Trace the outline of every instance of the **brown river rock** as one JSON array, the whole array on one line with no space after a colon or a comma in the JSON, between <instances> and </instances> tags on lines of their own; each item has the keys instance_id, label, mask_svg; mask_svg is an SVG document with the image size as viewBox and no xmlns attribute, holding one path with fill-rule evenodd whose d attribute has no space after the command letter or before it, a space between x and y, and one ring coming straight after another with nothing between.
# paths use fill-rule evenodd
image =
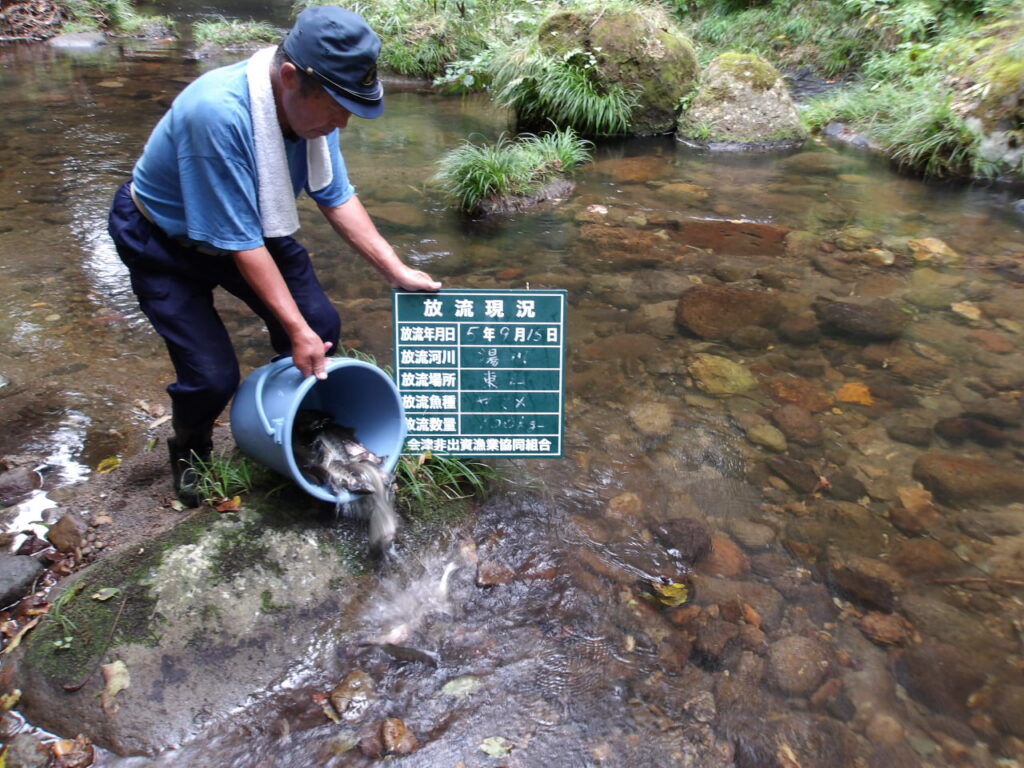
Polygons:
<instances>
[{"instance_id":1,"label":"brown river rock","mask_svg":"<svg viewBox=\"0 0 1024 768\"><path fill-rule=\"evenodd\" d=\"M676 309L676 322L679 327L701 338L718 340L725 339L741 328L748 326L772 327L781 319L783 308L777 296L761 291L746 290L729 287L699 285L685 291L680 295Z\"/></svg>"},{"instance_id":2,"label":"brown river rock","mask_svg":"<svg viewBox=\"0 0 1024 768\"><path fill-rule=\"evenodd\" d=\"M919 481L941 501L952 503L976 501L998 503L1018 502L1024 500L1024 475L1014 468L982 460L945 454L927 453L919 457L913 465L913 477Z\"/></svg>"},{"instance_id":3,"label":"brown river rock","mask_svg":"<svg viewBox=\"0 0 1024 768\"><path fill-rule=\"evenodd\" d=\"M386 718L381 725L381 737L385 751L389 754L398 755L408 755L419 747L418 739L408 728L403 721L397 718Z\"/></svg>"},{"instance_id":4,"label":"brown river rock","mask_svg":"<svg viewBox=\"0 0 1024 768\"><path fill-rule=\"evenodd\" d=\"M680 223L679 231L673 233L676 239L690 246L710 250L717 254L740 255L762 255L775 256L782 255L785 250L785 239L790 230L783 226L750 221L734 220L707 220L689 219Z\"/></svg>"}]
</instances>

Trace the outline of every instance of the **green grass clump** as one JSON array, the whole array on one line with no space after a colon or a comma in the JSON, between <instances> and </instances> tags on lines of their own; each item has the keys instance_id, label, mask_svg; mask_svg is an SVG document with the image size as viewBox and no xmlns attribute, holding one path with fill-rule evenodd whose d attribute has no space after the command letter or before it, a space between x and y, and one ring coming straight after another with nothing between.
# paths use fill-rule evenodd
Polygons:
<instances>
[{"instance_id":1,"label":"green grass clump","mask_svg":"<svg viewBox=\"0 0 1024 768\"><path fill-rule=\"evenodd\" d=\"M840 121L859 132L865 132L900 166L936 179L972 175L981 177L992 176L996 171L980 152L981 136L970 128L953 107L954 93L945 76L945 55L943 46L925 46L906 43L894 53L876 56L867 62L857 83L810 102L802 115L812 130L820 130L829 122Z\"/></svg>"},{"instance_id":2,"label":"green grass clump","mask_svg":"<svg viewBox=\"0 0 1024 768\"><path fill-rule=\"evenodd\" d=\"M577 136L572 129L560 130L541 136L526 133L513 141L503 135L492 145L475 145L468 141L445 154L439 162L434 179L459 209L469 213L479 210L483 203L519 196L527 197L536 195L555 179L590 159L592 143Z\"/></svg>"},{"instance_id":3,"label":"green grass clump","mask_svg":"<svg viewBox=\"0 0 1024 768\"><path fill-rule=\"evenodd\" d=\"M269 24L263 22L243 21L232 19L220 18L199 21L193 24L193 35L197 43L202 44L207 43L226 47L242 45L255 42L275 43L280 41L282 37L281 31Z\"/></svg>"},{"instance_id":4,"label":"green grass clump","mask_svg":"<svg viewBox=\"0 0 1024 768\"><path fill-rule=\"evenodd\" d=\"M193 465L198 475L198 492L207 503L214 505L249 492L255 487L266 482L270 476L269 470L240 454L217 452L206 461L194 460Z\"/></svg>"},{"instance_id":5,"label":"green grass clump","mask_svg":"<svg viewBox=\"0 0 1024 768\"><path fill-rule=\"evenodd\" d=\"M603 82L594 54L580 49L571 50L560 56L549 56L535 44L520 44L493 48L488 64L487 77L491 84L492 98L501 106L514 110L521 126L534 127L549 121L560 127L573 129L584 135L599 136L626 134L636 102L636 97L620 84Z\"/></svg>"},{"instance_id":6,"label":"green grass clump","mask_svg":"<svg viewBox=\"0 0 1024 768\"><path fill-rule=\"evenodd\" d=\"M138 14L131 0L68 0L63 4L68 20L62 28L62 32L104 31L123 34L133 34L148 25L158 25L167 29L173 29L175 23L167 17L159 16L146 16Z\"/></svg>"},{"instance_id":7,"label":"green grass clump","mask_svg":"<svg viewBox=\"0 0 1024 768\"><path fill-rule=\"evenodd\" d=\"M403 456L396 467L396 499L400 508L417 515L425 511L434 511L446 504L476 496L486 496L488 489L500 476L494 468L482 462L453 456L439 455L428 451L416 457Z\"/></svg>"}]
</instances>

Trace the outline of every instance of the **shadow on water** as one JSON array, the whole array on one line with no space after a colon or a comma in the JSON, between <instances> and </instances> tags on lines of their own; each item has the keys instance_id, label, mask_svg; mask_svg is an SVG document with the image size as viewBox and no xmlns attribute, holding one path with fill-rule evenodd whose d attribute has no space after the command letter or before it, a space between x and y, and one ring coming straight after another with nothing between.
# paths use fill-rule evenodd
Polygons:
<instances>
[{"instance_id":1,"label":"shadow on water","mask_svg":"<svg viewBox=\"0 0 1024 768\"><path fill-rule=\"evenodd\" d=\"M569 200L481 227L461 225L427 187L437 157L472 134L493 138L508 128L506 117L484 102L392 90L384 120L354 122L342 136L347 162L362 199L396 249L452 286L567 288L570 295L566 459L508 465L523 487L503 492L442 542L420 544L399 567L381 572L323 638L327 665L313 669L297 658L293 676L227 713L193 744L154 758L106 758L111 766L356 766L376 763L370 725L390 716L402 719L420 742L406 765L611 766L987 766L1024 757L1022 678L1020 589L1024 540L1020 482L1024 313L1018 294L1024 237L1003 190L930 184L894 174L876 160L815 143L786 156L710 156L659 138L602 144ZM0 191L4 248L0 255L0 452L58 456L50 487L71 484L145 430L149 416L132 404L160 400L170 373L157 340L140 315L105 231L106 208L156 120L177 91L205 66L169 54L72 56L37 48L1 51ZM345 316L345 336L386 362L391 344L387 289L366 265L353 262L308 204L301 207L304 234L325 285ZM316 698L356 669L374 678L377 696L357 718L331 723ZM756 291L779 301L770 321L755 317L741 292L677 323L678 296L697 287ZM260 325L233 301L217 299L247 370L269 355ZM879 309L821 333L816 311L841 300L897 302L903 335L878 330L892 318ZM686 584L690 599L666 606L653 586ZM964 465L983 475L976 486L949 476ZM943 464L951 454L977 464ZM941 497L921 497L922 481Z\"/></svg>"}]
</instances>

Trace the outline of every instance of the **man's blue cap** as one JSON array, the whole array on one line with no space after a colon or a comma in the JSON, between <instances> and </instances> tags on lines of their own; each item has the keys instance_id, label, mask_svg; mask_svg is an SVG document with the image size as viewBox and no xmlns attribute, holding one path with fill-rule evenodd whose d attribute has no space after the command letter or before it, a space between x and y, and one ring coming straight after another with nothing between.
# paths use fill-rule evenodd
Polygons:
<instances>
[{"instance_id":1,"label":"man's blue cap","mask_svg":"<svg viewBox=\"0 0 1024 768\"><path fill-rule=\"evenodd\" d=\"M299 68L318 81L337 102L359 118L378 118L384 110L383 88L377 74L376 64L381 45L379 37L359 14L333 5L308 7L298 15L295 24L282 43L285 54Z\"/></svg>"}]
</instances>

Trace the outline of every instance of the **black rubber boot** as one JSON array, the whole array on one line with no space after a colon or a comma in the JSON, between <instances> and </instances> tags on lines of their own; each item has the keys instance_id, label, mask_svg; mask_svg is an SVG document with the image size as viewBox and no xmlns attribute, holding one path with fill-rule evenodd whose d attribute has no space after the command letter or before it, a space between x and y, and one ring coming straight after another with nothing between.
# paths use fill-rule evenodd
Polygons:
<instances>
[{"instance_id":1,"label":"black rubber boot","mask_svg":"<svg viewBox=\"0 0 1024 768\"><path fill-rule=\"evenodd\" d=\"M209 460L212 452L212 425L208 428L193 429L183 427L175 421L174 426L175 435L168 439L168 444L174 488L180 501L188 508L198 507L204 501L199 486L199 475L196 469L197 462L205 462Z\"/></svg>"}]
</instances>

